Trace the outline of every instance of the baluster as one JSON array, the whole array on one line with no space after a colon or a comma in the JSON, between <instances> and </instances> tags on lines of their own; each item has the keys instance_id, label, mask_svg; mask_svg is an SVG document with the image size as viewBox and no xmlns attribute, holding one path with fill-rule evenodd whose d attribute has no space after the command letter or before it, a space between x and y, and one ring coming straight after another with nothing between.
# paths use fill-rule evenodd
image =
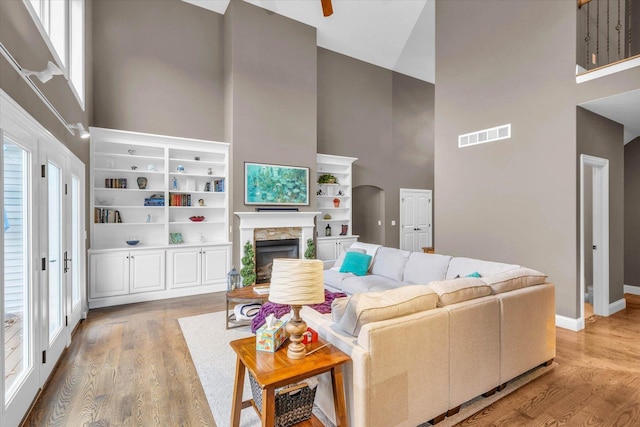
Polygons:
<instances>
[{"instance_id":1,"label":"baluster","mask_svg":"<svg viewBox=\"0 0 640 427\"><path fill-rule=\"evenodd\" d=\"M593 61L596 68L598 67L600 62L599 51L599 34L600 36L599 28L599 24L600 6L599 4L600 0L597 0L596 3L596 52L595 61Z\"/></svg>"},{"instance_id":2,"label":"baluster","mask_svg":"<svg viewBox=\"0 0 640 427\"><path fill-rule=\"evenodd\" d=\"M607 27L607 40L606 44L607 58L607 64L611 64L610 57L610 0L607 0L606 9L607 14L606 18L607 22L606 29Z\"/></svg>"},{"instance_id":3,"label":"baluster","mask_svg":"<svg viewBox=\"0 0 640 427\"><path fill-rule=\"evenodd\" d=\"M631 24L632 18L632 0L628 0L626 1L627 9L627 18L628 16L627 23L627 57L630 57L632 52L632 22Z\"/></svg>"},{"instance_id":4,"label":"baluster","mask_svg":"<svg viewBox=\"0 0 640 427\"><path fill-rule=\"evenodd\" d=\"M621 47L621 18L620 11L621 13L620 2L622 0L617 0L618 19L617 22L616 28L617 34L617 50L618 60L622 59L621 58L620 45Z\"/></svg>"},{"instance_id":5,"label":"baluster","mask_svg":"<svg viewBox=\"0 0 640 427\"><path fill-rule=\"evenodd\" d=\"M586 49L586 55L585 68L590 69L591 60L590 59L590 3L587 3L586 22L586 35L585 39Z\"/></svg>"}]
</instances>

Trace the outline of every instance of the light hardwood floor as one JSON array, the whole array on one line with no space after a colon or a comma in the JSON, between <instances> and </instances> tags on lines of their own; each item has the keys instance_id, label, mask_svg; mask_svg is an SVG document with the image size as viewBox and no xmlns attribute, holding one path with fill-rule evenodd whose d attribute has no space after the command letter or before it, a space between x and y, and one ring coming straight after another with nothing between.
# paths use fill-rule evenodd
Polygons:
<instances>
[{"instance_id":1,"label":"light hardwood floor","mask_svg":"<svg viewBox=\"0 0 640 427\"><path fill-rule=\"evenodd\" d=\"M215 426L207 402L176 319L225 309L224 293L207 295L129 305L90 311L88 319L80 325L69 348L24 424L28 426ZM627 295L627 309L608 318L598 317L579 333L558 329L556 368L463 422L459 426L640 426L640 297Z\"/></svg>"}]
</instances>

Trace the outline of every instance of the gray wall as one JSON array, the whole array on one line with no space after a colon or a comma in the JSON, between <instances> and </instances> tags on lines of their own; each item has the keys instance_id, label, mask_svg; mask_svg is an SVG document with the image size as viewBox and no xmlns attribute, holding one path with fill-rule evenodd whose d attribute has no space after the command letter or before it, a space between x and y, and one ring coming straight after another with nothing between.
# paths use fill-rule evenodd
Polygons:
<instances>
[{"instance_id":1,"label":"gray wall","mask_svg":"<svg viewBox=\"0 0 640 427\"><path fill-rule=\"evenodd\" d=\"M438 190L434 195L437 251L516 263L544 271L556 286L556 313L571 318L578 318L579 312L577 184L577 119L576 106L583 102L635 89L640 85L640 69L629 70L577 85L575 79L576 37L576 7L574 2L550 2L485 0L481 2L448 0L436 2L436 73L437 79L435 127L435 182ZM458 135L507 123L512 123L512 139L460 149L456 147ZM611 299L621 295L620 289L611 289ZM491 45L491 50L477 48Z\"/></svg>"},{"instance_id":2,"label":"gray wall","mask_svg":"<svg viewBox=\"0 0 640 427\"><path fill-rule=\"evenodd\" d=\"M30 70L39 71L45 68L48 61L54 60L25 6L21 1L0 1L0 40L22 67ZM82 140L76 135L71 135L64 126L43 103L22 78L9 64L4 57L0 55L0 87L77 156L84 162L88 163L89 144L86 140ZM36 84L67 122L72 124L80 122L87 126L90 122L92 107L92 91L91 68L92 60L91 37L91 26L92 2L86 2L85 23L88 42L85 46L85 69L86 79L85 110L83 110L70 89L69 84L63 76L56 76L44 85L35 79Z\"/></svg>"},{"instance_id":3,"label":"gray wall","mask_svg":"<svg viewBox=\"0 0 640 427\"><path fill-rule=\"evenodd\" d=\"M95 112L93 126L231 142L231 211L254 211L254 206L244 206L243 181L243 162L250 161L311 167L311 177L315 177L316 152L359 157L354 169L354 185L375 185L385 190L385 229L388 245L398 246L398 226L391 227L390 221L399 219L399 187L433 188L433 124L434 86L430 84L316 47L316 29L240 1L232 1L224 17L178 0L158 0L151 8L146 0L101 0L93 5L94 43ZM311 191L310 206L300 210L314 211L315 193Z\"/></svg>"},{"instance_id":4,"label":"gray wall","mask_svg":"<svg viewBox=\"0 0 640 427\"><path fill-rule=\"evenodd\" d=\"M557 313L577 318L576 216L575 167L576 142L574 88L570 73L575 69L575 4L571 2L533 2L490 0L479 2L449 0L436 2L436 75L437 81L435 123L435 196L436 247L438 252L520 264L545 272L556 286ZM459 149L456 144L458 135L507 123L512 125L512 139ZM489 50L477 46L491 46Z\"/></svg>"},{"instance_id":5,"label":"gray wall","mask_svg":"<svg viewBox=\"0 0 640 427\"><path fill-rule=\"evenodd\" d=\"M93 2L93 15L94 85L95 97L93 126L192 138L224 141L224 96L223 71L222 15L176 0L156 0L152 2L145 0L102 0Z\"/></svg>"},{"instance_id":6,"label":"gray wall","mask_svg":"<svg viewBox=\"0 0 640 427\"><path fill-rule=\"evenodd\" d=\"M353 226L352 234L359 235L359 241L377 244L382 244L385 239L384 233L385 231L384 226L378 225L378 221L385 223L384 205L385 193L379 188L367 185L362 185L353 188L352 197L352 208Z\"/></svg>"},{"instance_id":7,"label":"gray wall","mask_svg":"<svg viewBox=\"0 0 640 427\"><path fill-rule=\"evenodd\" d=\"M318 48L318 152L359 158L353 166L353 186L369 185L383 189L385 194L383 244L393 247L399 246L399 188L433 189L433 146L434 85L369 64L322 48ZM358 206L354 206L354 215L358 216ZM391 227L391 221L396 221L396 225Z\"/></svg>"},{"instance_id":8,"label":"gray wall","mask_svg":"<svg viewBox=\"0 0 640 427\"><path fill-rule=\"evenodd\" d=\"M639 260L640 250L640 136L624 146L624 232L625 236L624 243L624 284L635 286L640 286L640 264Z\"/></svg>"},{"instance_id":9,"label":"gray wall","mask_svg":"<svg viewBox=\"0 0 640 427\"><path fill-rule=\"evenodd\" d=\"M624 272L624 243L625 239L624 226L624 168L625 170L623 135L623 126L617 123L582 108L577 107L577 161L576 166L579 172L580 154L585 154L609 160L609 280L609 302L611 303L623 298ZM585 237L585 249L592 253L591 248L586 247L589 243ZM579 179L577 183L578 199L580 196Z\"/></svg>"},{"instance_id":10,"label":"gray wall","mask_svg":"<svg viewBox=\"0 0 640 427\"><path fill-rule=\"evenodd\" d=\"M317 101L317 82L316 29L244 2L232 1L224 17L225 33L225 69L226 79L229 83L227 90L226 112L230 129L226 130L233 152L232 191L234 211L255 211L255 206L244 206L244 161L309 167L312 181L316 175ZM299 207L301 211L315 211L315 192L310 190L310 206ZM242 243L234 236L237 257ZM234 230L239 226L236 219Z\"/></svg>"}]
</instances>

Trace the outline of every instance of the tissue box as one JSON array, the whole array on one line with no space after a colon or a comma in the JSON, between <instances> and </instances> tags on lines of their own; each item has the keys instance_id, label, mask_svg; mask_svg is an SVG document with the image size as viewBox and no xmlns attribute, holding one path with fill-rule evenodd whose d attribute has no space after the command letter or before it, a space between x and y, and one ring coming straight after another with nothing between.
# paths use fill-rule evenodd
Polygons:
<instances>
[{"instance_id":1,"label":"tissue box","mask_svg":"<svg viewBox=\"0 0 640 427\"><path fill-rule=\"evenodd\" d=\"M266 324L259 328L256 332L256 351L275 352L280 347L287 337L285 329L286 323L278 319L274 329L268 329Z\"/></svg>"}]
</instances>

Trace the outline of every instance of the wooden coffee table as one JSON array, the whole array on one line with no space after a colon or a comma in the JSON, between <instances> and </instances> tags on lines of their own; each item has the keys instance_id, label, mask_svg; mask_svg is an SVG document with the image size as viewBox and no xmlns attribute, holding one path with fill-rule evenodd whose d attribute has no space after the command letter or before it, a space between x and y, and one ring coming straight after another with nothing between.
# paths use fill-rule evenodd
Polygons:
<instances>
[{"instance_id":1,"label":"wooden coffee table","mask_svg":"<svg viewBox=\"0 0 640 427\"><path fill-rule=\"evenodd\" d=\"M332 344L321 348L326 342L321 339L317 342L307 345L307 352L319 349L301 359L288 359L287 354L288 341L274 353L257 351L255 336L232 341L230 345L237 355L236 371L231 418L231 427L239 427L241 410L248 407L253 407L261 418L263 427L273 427L275 420L275 390L280 387L296 383L310 377L326 372L331 372L333 392L337 426L342 427L348 426L342 369L342 365L352 359ZM245 376L245 369L251 373L262 389L262 407L258 408L253 400L242 401ZM311 419L296 425L303 426L317 426L322 424L313 415Z\"/></svg>"},{"instance_id":2,"label":"wooden coffee table","mask_svg":"<svg viewBox=\"0 0 640 427\"><path fill-rule=\"evenodd\" d=\"M258 303L262 304L268 300L269 294L259 294L255 292L253 286L249 286L245 287L239 288L226 292L226 308L227 312L226 321L226 329L231 329L251 324L251 320L238 320L233 312L229 313L231 303L237 304ZM268 284L262 284L259 286L268 286Z\"/></svg>"}]
</instances>

